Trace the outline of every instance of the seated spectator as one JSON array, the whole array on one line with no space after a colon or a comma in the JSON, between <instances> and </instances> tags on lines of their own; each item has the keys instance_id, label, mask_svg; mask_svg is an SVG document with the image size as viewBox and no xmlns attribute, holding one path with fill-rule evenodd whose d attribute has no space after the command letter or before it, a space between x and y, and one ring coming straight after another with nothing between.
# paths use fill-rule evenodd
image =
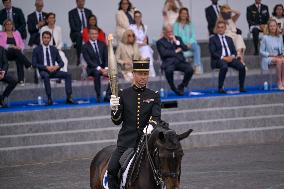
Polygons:
<instances>
[{"instance_id":1,"label":"seated spectator","mask_svg":"<svg viewBox=\"0 0 284 189\"><path fill-rule=\"evenodd\" d=\"M255 52L253 53L256 55L260 54L259 53L258 47L259 45L259 33L264 31L265 30L265 26L267 23L269 19L269 13L268 6L261 4L261 0L255 0L255 2L254 4L247 7L247 11L246 15L249 26L249 29L253 36L253 40Z\"/></svg>"},{"instance_id":2,"label":"seated spectator","mask_svg":"<svg viewBox=\"0 0 284 189\"><path fill-rule=\"evenodd\" d=\"M237 29L236 24L237 21L240 16L240 12L236 10L232 9L231 9L229 5L222 5L220 9L221 15L220 13L220 18L224 20L226 24L226 28L225 35L231 37L233 40L235 47L236 48L238 57L240 57L241 63L243 63L245 65L244 59L244 55L246 47L246 46L242 37L242 36L237 33Z\"/></svg>"},{"instance_id":3,"label":"seated spectator","mask_svg":"<svg viewBox=\"0 0 284 189\"><path fill-rule=\"evenodd\" d=\"M4 21L3 26L3 32L0 32L0 46L4 47L7 51L7 59L11 61L11 60L15 60L16 62L17 68L17 72L18 80L21 85L24 85L24 66L27 68L31 67L31 63L30 62L25 56L22 51L24 50L24 43L19 32L15 30L13 22L9 19L8 19Z\"/></svg>"},{"instance_id":4,"label":"seated spectator","mask_svg":"<svg viewBox=\"0 0 284 189\"><path fill-rule=\"evenodd\" d=\"M119 44L122 40L124 32L128 29L130 24L134 24L133 13L134 13L134 9L132 6L131 2L128 0L120 0L119 5L118 11L116 15L116 35L117 41Z\"/></svg>"},{"instance_id":5,"label":"seated spectator","mask_svg":"<svg viewBox=\"0 0 284 189\"><path fill-rule=\"evenodd\" d=\"M97 102L100 102L101 98L101 76L109 77L108 76L108 51L105 42L99 41L98 39L99 33L99 29L94 27L92 29L92 26L89 30L89 41L83 45L82 50L83 56L87 64L87 72L88 76L90 76L94 77L94 85L97 96Z\"/></svg>"},{"instance_id":6,"label":"seated spectator","mask_svg":"<svg viewBox=\"0 0 284 189\"><path fill-rule=\"evenodd\" d=\"M61 69L61 71L67 72L68 60L65 55L65 54L62 50L63 45L62 36L62 31L60 26L56 25L55 26L56 19L56 15L53 13L48 13L46 17L47 26L42 27L40 31L40 35L41 34L46 31L48 31L52 34L50 43L49 45L55 46L59 52L62 62L63 60L64 65ZM42 42L42 37L41 39L41 44Z\"/></svg>"},{"instance_id":7,"label":"seated spectator","mask_svg":"<svg viewBox=\"0 0 284 189\"><path fill-rule=\"evenodd\" d=\"M187 51L188 47L185 45L180 37L174 35L172 29L172 25L168 25L163 27L163 31L164 37L157 41L157 48L162 60L162 69L164 70L166 78L171 88L176 94L180 96L184 95L184 89L188 84L193 74L193 70L191 66L186 60L183 54L183 51ZM174 71L176 70L180 71L184 73L184 77L182 83L178 85L178 87L175 86L174 81Z\"/></svg>"},{"instance_id":8,"label":"seated spectator","mask_svg":"<svg viewBox=\"0 0 284 189\"><path fill-rule=\"evenodd\" d=\"M150 59L149 72L149 76L151 77L155 77L156 75L154 68L153 61L154 63L153 56L153 51L151 47L150 47L148 43L147 30L147 26L142 23L142 14L140 11L136 10L134 13L134 18L135 24L131 24L129 28L135 33L136 38L136 42L138 45L140 53L143 59Z\"/></svg>"},{"instance_id":9,"label":"seated spectator","mask_svg":"<svg viewBox=\"0 0 284 189\"><path fill-rule=\"evenodd\" d=\"M219 15L220 11L220 5L218 4L218 0L211 0L212 4L213 5L211 5L205 9L206 18L208 25L208 31L210 36L215 34L214 33L215 24Z\"/></svg>"},{"instance_id":10,"label":"seated spectator","mask_svg":"<svg viewBox=\"0 0 284 189\"><path fill-rule=\"evenodd\" d=\"M2 94L0 96L0 106L1 108L5 108L8 107L6 103L5 105L5 100L10 94L16 86L17 84L16 80L9 74L8 73L8 61L6 56L6 52L4 48L0 46L0 81L8 84L6 88Z\"/></svg>"},{"instance_id":11,"label":"seated spectator","mask_svg":"<svg viewBox=\"0 0 284 189\"><path fill-rule=\"evenodd\" d=\"M89 29L92 28L97 28L99 32L98 34L98 38L97 40L105 43L107 42L106 40L106 36L104 32L101 28L97 26L97 19L95 15L90 15L92 16L88 17L88 27L84 28L83 31L82 38L83 36L83 42L85 43L89 42Z\"/></svg>"},{"instance_id":12,"label":"seated spectator","mask_svg":"<svg viewBox=\"0 0 284 189\"><path fill-rule=\"evenodd\" d=\"M3 8L0 12L0 21L1 25L6 19L9 19L13 21L15 29L16 30L20 33L22 39L25 40L27 36L26 27L26 23L24 15L21 9L20 8L12 7L12 3L11 0L2 0L3 6L4 4L4 10Z\"/></svg>"},{"instance_id":13,"label":"seated spectator","mask_svg":"<svg viewBox=\"0 0 284 189\"><path fill-rule=\"evenodd\" d=\"M278 88L281 90L284 90L284 56L283 58L284 51L284 47L282 37L279 33L277 24L276 20L272 19L271 18L268 22L268 28L267 32L263 37L261 41L260 52L262 59L261 64L262 62L262 69L264 70L268 70L268 65L274 64L276 65L277 79Z\"/></svg>"},{"instance_id":14,"label":"seated spectator","mask_svg":"<svg viewBox=\"0 0 284 189\"><path fill-rule=\"evenodd\" d=\"M282 4L279 4L275 5L272 15L274 16L272 18L276 20L278 27L279 32L281 33L283 38L283 43L284 41L284 8Z\"/></svg>"},{"instance_id":15,"label":"seated spectator","mask_svg":"<svg viewBox=\"0 0 284 189\"><path fill-rule=\"evenodd\" d=\"M92 11L84 7L85 5L85 0L76 0L77 7L69 11L68 16L70 28L70 37L72 42L75 43L74 47L76 48L77 54L77 65L81 64L80 63L80 60L82 44L82 36L83 28L87 27L87 18L88 18L92 15Z\"/></svg>"},{"instance_id":16,"label":"seated spectator","mask_svg":"<svg viewBox=\"0 0 284 189\"><path fill-rule=\"evenodd\" d=\"M43 0L36 0L35 3L36 10L33 13L29 14L27 19L28 31L30 35L30 38L28 44L31 47L35 46L40 45L40 29L44 26L46 25L46 17L47 13L42 11L44 4Z\"/></svg>"},{"instance_id":17,"label":"seated spectator","mask_svg":"<svg viewBox=\"0 0 284 189\"><path fill-rule=\"evenodd\" d=\"M52 105L53 103L51 95L51 91L50 80L51 78L55 78L64 79L65 81L65 89L67 97L66 102L68 104L73 104L75 103L72 98L72 81L71 76L69 73L61 71L60 70L64 65L63 61L62 61L58 51L56 47L52 46L49 45L52 37L52 34L48 31L46 31L42 33L42 45L38 46L33 50L32 61L33 66L37 68L39 71L39 73L44 82L45 89L48 100L47 105Z\"/></svg>"},{"instance_id":18,"label":"seated spectator","mask_svg":"<svg viewBox=\"0 0 284 189\"><path fill-rule=\"evenodd\" d=\"M239 91L242 92L246 92L244 85L245 80L246 72L245 66L240 62L240 57L238 57L232 38L229 37L225 35L226 27L226 23L222 20L218 20L216 24L215 32L216 34L210 38L209 43L209 48L211 55L211 68L214 69L220 69L219 73L218 90L219 93L226 93L226 92L223 87L226 74L228 70L228 67L230 67L238 71L239 71Z\"/></svg>"},{"instance_id":19,"label":"seated spectator","mask_svg":"<svg viewBox=\"0 0 284 189\"><path fill-rule=\"evenodd\" d=\"M181 0L166 0L163 9L163 14L164 22L164 26L169 25L173 25L175 22L179 14L179 9L183 6L181 2Z\"/></svg>"},{"instance_id":20,"label":"seated spectator","mask_svg":"<svg viewBox=\"0 0 284 189\"><path fill-rule=\"evenodd\" d=\"M115 53L116 58L117 62L121 67L121 71L125 80L129 82L132 81L133 77L132 70L133 72L133 64L132 60L135 59L141 59L141 55L140 55L138 46L136 42L136 37L133 31L129 29L124 32L121 43L119 43Z\"/></svg>"},{"instance_id":21,"label":"seated spectator","mask_svg":"<svg viewBox=\"0 0 284 189\"><path fill-rule=\"evenodd\" d=\"M189 50L184 52L183 53L186 58L191 57L193 52L193 60L195 68L195 74L199 74L203 73L203 67L201 61L201 52L199 44L197 43L196 36L195 28L192 22L187 8L184 7L180 9L178 18L177 19L173 26L173 31L174 35L179 36L182 40L187 46Z\"/></svg>"}]
</instances>

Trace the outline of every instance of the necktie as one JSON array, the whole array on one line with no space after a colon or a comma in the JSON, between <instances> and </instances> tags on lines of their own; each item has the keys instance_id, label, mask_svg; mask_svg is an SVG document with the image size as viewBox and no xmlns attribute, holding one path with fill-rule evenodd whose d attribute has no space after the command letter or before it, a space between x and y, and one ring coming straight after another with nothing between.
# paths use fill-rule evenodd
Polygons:
<instances>
[{"instance_id":1,"label":"necktie","mask_svg":"<svg viewBox=\"0 0 284 189\"><path fill-rule=\"evenodd\" d=\"M219 15L220 11L219 13L218 5L215 5L218 15Z\"/></svg>"},{"instance_id":2,"label":"necktie","mask_svg":"<svg viewBox=\"0 0 284 189\"><path fill-rule=\"evenodd\" d=\"M229 54L227 47L225 44L225 38L226 37L222 36L222 40L223 46L225 50L225 56L228 56Z\"/></svg>"},{"instance_id":3,"label":"necktie","mask_svg":"<svg viewBox=\"0 0 284 189\"><path fill-rule=\"evenodd\" d=\"M42 15L43 14L39 13L39 21L42 21Z\"/></svg>"},{"instance_id":4,"label":"necktie","mask_svg":"<svg viewBox=\"0 0 284 189\"><path fill-rule=\"evenodd\" d=\"M49 54L48 47L46 49L46 57L47 65L50 66L50 58Z\"/></svg>"},{"instance_id":5,"label":"necktie","mask_svg":"<svg viewBox=\"0 0 284 189\"><path fill-rule=\"evenodd\" d=\"M260 14L260 7L261 9L260 4L257 5L258 11Z\"/></svg>"},{"instance_id":6,"label":"necktie","mask_svg":"<svg viewBox=\"0 0 284 189\"><path fill-rule=\"evenodd\" d=\"M11 16L10 11L7 11L7 19L11 19Z\"/></svg>"},{"instance_id":7,"label":"necktie","mask_svg":"<svg viewBox=\"0 0 284 189\"><path fill-rule=\"evenodd\" d=\"M100 64L102 64L100 56L98 47L96 42L92 43L94 44L95 50L96 53L99 60Z\"/></svg>"},{"instance_id":8,"label":"necktie","mask_svg":"<svg viewBox=\"0 0 284 189\"><path fill-rule=\"evenodd\" d=\"M85 11L81 10L82 21L82 25L84 29L86 26L85 19L84 12Z\"/></svg>"}]
</instances>

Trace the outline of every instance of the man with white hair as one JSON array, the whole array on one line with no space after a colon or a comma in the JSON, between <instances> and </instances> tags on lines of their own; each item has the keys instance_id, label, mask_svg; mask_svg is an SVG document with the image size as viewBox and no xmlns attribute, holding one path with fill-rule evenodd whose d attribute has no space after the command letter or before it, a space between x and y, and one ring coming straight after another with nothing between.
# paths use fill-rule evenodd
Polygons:
<instances>
[{"instance_id":1,"label":"man with white hair","mask_svg":"<svg viewBox=\"0 0 284 189\"><path fill-rule=\"evenodd\" d=\"M42 11L44 6L44 4L43 0L36 0L35 3L36 10L32 13L28 15L27 19L28 31L30 35L30 37L28 45L32 47L35 46L40 45L40 32L39 32L42 27L46 25L46 21L45 20L47 13Z\"/></svg>"}]
</instances>

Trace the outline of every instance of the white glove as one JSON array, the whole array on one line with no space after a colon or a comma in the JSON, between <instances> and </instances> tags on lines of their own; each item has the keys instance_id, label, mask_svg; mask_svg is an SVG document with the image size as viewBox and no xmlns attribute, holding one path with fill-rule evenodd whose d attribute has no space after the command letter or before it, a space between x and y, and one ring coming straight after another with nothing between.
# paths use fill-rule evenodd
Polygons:
<instances>
[{"instance_id":1,"label":"white glove","mask_svg":"<svg viewBox=\"0 0 284 189\"><path fill-rule=\"evenodd\" d=\"M112 110L118 110L118 106L120 105L119 101L120 97L116 97L115 95L111 95L110 102L111 111Z\"/></svg>"},{"instance_id":2,"label":"white glove","mask_svg":"<svg viewBox=\"0 0 284 189\"><path fill-rule=\"evenodd\" d=\"M154 129L154 127L150 124L144 128L143 131L144 134L151 134L151 133Z\"/></svg>"}]
</instances>

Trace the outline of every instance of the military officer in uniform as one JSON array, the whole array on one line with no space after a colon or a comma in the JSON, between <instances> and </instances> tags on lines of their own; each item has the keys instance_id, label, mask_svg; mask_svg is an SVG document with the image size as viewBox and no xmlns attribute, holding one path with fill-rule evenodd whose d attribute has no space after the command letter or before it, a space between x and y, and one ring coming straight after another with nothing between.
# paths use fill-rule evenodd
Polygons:
<instances>
[{"instance_id":1,"label":"military officer in uniform","mask_svg":"<svg viewBox=\"0 0 284 189\"><path fill-rule=\"evenodd\" d=\"M119 189L119 182L117 177L120 167L119 160L126 149L131 148L135 148L139 142L140 138L143 134L143 130L146 126L151 127L155 127L160 120L161 115L161 111L160 98L159 93L151 90L146 87L148 81L149 73L149 60L133 60L133 85L126 89L119 91L118 97L112 95L110 100L111 112L111 116L112 122L116 125L120 125L122 122L122 127L119 132L118 137L117 143L117 147L113 153L109 163L108 170L108 183L109 189Z\"/></svg>"},{"instance_id":2,"label":"military officer in uniform","mask_svg":"<svg viewBox=\"0 0 284 189\"><path fill-rule=\"evenodd\" d=\"M255 0L255 3L247 7L247 11L246 15L249 26L250 32L252 33L253 37L253 41L255 50L254 54L257 55L259 54L258 46L259 44L259 33L264 31L266 25L270 17L269 13L268 6L261 3L261 0Z\"/></svg>"}]
</instances>

